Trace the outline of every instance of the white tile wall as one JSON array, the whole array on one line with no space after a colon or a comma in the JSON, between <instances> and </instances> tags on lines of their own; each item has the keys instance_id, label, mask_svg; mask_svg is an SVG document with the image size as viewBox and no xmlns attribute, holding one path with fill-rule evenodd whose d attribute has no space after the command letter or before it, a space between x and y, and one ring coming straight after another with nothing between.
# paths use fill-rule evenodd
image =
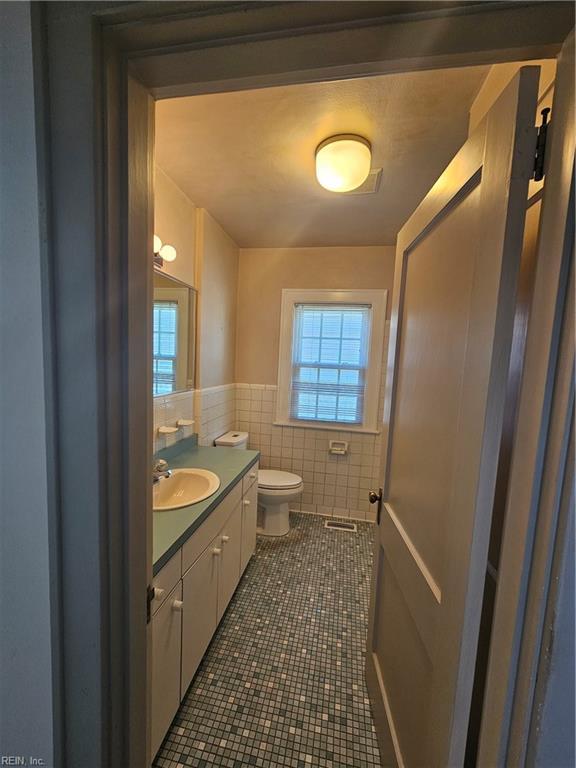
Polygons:
<instances>
[{"instance_id":1,"label":"white tile wall","mask_svg":"<svg viewBox=\"0 0 576 768\"><path fill-rule=\"evenodd\" d=\"M197 432L199 445L212 445L215 438L227 431L235 429L236 415L236 385L231 384L199 390L190 391L154 398L154 427L153 448L155 452L193 434ZM160 436L157 431L160 426L176 426L177 419L195 419L195 424L191 427L184 427L172 435Z\"/></svg>"},{"instance_id":2,"label":"white tile wall","mask_svg":"<svg viewBox=\"0 0 576 768\"><path fill-rule=\"evenodd\" d=\"M272 385L236 384L236 429L249 432L249 447L261 451L261 467L293 471L304 479L304 490L300 502L293 505L293 509L320 514L374 521L376 512L367 499L369 489L380 487L382 479L382 452L383 434L371 435L352 432L280 426L274 425L277 387ZM347 456L337 456L329 454L329 440L348 440L349 450ZM382 380L378 423L382 423L384 388Z\"/></svg>"},{"instance_id":3,"label":"white tile wall","mask_svg":"<svg viewBox=\"0 0 576 768\"><path fill-rule=\"evenodd\" d=\"M163 426L175 427L178 419L194 419L194 390L167 395L155 397L153 401L154 414L153 419L154 432L153 437L153 452L163 449L186 437L188 437L196 431L196 425L180 428L176 433L164 436L158 435L158 427Z\"/></svg>"},{"instance_id":4,"label":"white tile wall","mask_svg":"<svg viewBox=\"0 0 576 768\"><path fill-rule=\"evenodd\" d=\"M304 491L300 501L293 504L293 508L306 512L371 521L375 521L376 509L367 502L368 489L380 487L382 480L382 452L384 433L373 435L352 432L280 426L274 426L277 386L239 383L154 398L154 448L155 452L197 431L200 445L212 445L215 438L229 430L235 429L249 432L249 447L261 451L261 467L292 471L303 477ZM195 426L181 428L175 435L158 436L157 429L160 425L175 426L179 418L195 419ZM347 456L329 455L329 440L345 440L350 444ZM382 423L384 391L384 375L382 376L378 422Z\"/></svg>"},{"instance_id":5,"label":"white tile wall","mask_svg":"<svg viewBox=\"0 0 576 768\"><path fill-rule=\"evenodd\" d=\"M228 431L235 429L236 417L236 384L229 384L195 391L195 412L197 416L196 428L199 436L199 445L206 446L212 445L215 438Z\"/></svg>"}]
</instances>

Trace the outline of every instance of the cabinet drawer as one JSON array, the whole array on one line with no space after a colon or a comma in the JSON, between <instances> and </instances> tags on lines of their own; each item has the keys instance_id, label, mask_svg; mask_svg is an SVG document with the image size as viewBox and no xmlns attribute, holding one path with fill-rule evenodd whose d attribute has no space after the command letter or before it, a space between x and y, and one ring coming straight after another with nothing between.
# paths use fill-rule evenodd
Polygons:
<instances>
[{"instance_id":1,"label":"cabinet drawer","mask_svg":"<svg viewBox=\"0 0 576 768\"><path fill-rule=\"evenodd\" d=\"M259 463L254 464L242 478L242 483L243 488L242 490L244 496L248 491L253 484L257 482Z\"/></svg>"},{"instance_id":2,"label":"cabinet drawer","mask_svg":"<svg viewBox=\"0 0 576 768\"><path fill-rule=\"evenodd\" d=\"M152 584L154 588L163 591L154 598L151 604L151 611L153 615L161 606L181 577L181 551L179 550L158 573L154 578Z\"/></svg>"},{"instance_id":3,"label":"cabinet drawer","mask_svg":"<svg viewBox=\"0 0 576 768\"><path fill-rule=\"evenodd\" d=\"M180 704L181 616L182 585L180 581L153 617L151 622L152 644L152 686L151 741L152 755L156 754Z\"/></svg>"},{"instance_id":4,"label":"cabinet drawer","mask_svg":"<svg viewBox=\"0 0 576 768\"><path fill-rule=\"evenodd\" d=\"M193 564L209 545L225 524L230 515L241 500L242 490L242 481L239 481L231 490L225 498L194 533L191 537L184 545L182 549L182 571L186 572L189 567Z\"/></svg>"}]
</instances>

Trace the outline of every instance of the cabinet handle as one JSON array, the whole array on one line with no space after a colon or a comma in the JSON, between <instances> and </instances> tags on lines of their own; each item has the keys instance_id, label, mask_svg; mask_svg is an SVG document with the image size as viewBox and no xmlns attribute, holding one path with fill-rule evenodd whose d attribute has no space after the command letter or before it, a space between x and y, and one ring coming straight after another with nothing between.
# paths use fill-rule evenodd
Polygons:
<instances>
[{"instance_id":1,"label":"cabinet handle","mask_svg":"<svg viewBox=\"0 0 576 768\"><path fill-rule=\"evenodd\" d=\"M249 506L251 502L249 499L245 499L243 502L243 503L245 506Z\"/></svg>"},{"instance_id":2,"label":"cabinet handle","mask_svg":"<svg viewBox=\"0 0 576 768\"><path fill-rule=\"evenodd\" d=\"M174 611L178 612L182 612L184 603L180 600L175 599L173 602L172 607Z\"/></svg>"},{"instance_id":3,"label":"cabinet handle","mask_svg":"<svg viewBox=\"0 0 576 768\"><path fill-rule=\"evenodd\" d=\"M222 542L225 543L229 541L230 539L230 537L226 535L223 535L222 538Z\"/></svg>"},{"instance_id":4,"label":"cabinet handle","mask_svg":"<svg viewBox=\"0 0 576 768\"><path fill-rule=\"evenodd\" d=\"M165 591L163 588L155 587L153 589L153 599L159 599L164 595Z\"/></svg>"},{"instance_id":5,"label":"cabinet handle","mask_svg":"<svg viewBox=\"0 0 576 768\"><path fill-rule=\"evenodd\" d=\"M249 474L250 478L255 479L257 476L255 472L253 472Z\"/></svg>"},{"instance_id":6,"label":"cabinet handle","mask_svg":"<svg viewBox=\"0 0 576 768\"><path fill-rule=\"evenodd\" d=\"M219 548L214 548L213 550L213 554L214 556L218 556L221 554L222 550Z\"/></svg>"}]
</instances>

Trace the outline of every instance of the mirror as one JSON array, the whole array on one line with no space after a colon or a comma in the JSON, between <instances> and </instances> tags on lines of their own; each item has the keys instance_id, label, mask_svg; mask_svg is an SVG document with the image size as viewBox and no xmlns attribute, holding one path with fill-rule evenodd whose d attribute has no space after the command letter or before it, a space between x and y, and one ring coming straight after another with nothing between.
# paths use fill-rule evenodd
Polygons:
<instances>
[{"instance_id":1,"label":"mirror","mask_svg":"<svg viewBox=\"0 0 576 768\"><path fill-rule=\"evenodd\" d=\"M153 395L157 397L194 388L195 376L196 295L196 291L188 285L155 269L153 287Z\"/></svg>"}]
</instances>

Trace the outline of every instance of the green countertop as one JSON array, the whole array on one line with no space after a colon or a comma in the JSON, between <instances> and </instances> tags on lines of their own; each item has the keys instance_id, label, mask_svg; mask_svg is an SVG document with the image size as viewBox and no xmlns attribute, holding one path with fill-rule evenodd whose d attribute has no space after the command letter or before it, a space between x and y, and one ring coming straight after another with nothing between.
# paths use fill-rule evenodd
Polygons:
<instances>
[{"instance_id":1,"label":"green countertop","mask_svg":"<svg viewBox=\"0 0 576 768\"><path fill-rule=\"evenodd\" d=\"M197 447L195 438L188 438L180 441L173 446L158 452L157 458L165 459L171 468L200 468L210 470L217 474L221 481L219 489L207 499L184 508L153 513L153 572L155 576L160 570L218 505L229 492L238 480L259 458L259 451L220 447Z\"/></svg>"}]
</instances>

